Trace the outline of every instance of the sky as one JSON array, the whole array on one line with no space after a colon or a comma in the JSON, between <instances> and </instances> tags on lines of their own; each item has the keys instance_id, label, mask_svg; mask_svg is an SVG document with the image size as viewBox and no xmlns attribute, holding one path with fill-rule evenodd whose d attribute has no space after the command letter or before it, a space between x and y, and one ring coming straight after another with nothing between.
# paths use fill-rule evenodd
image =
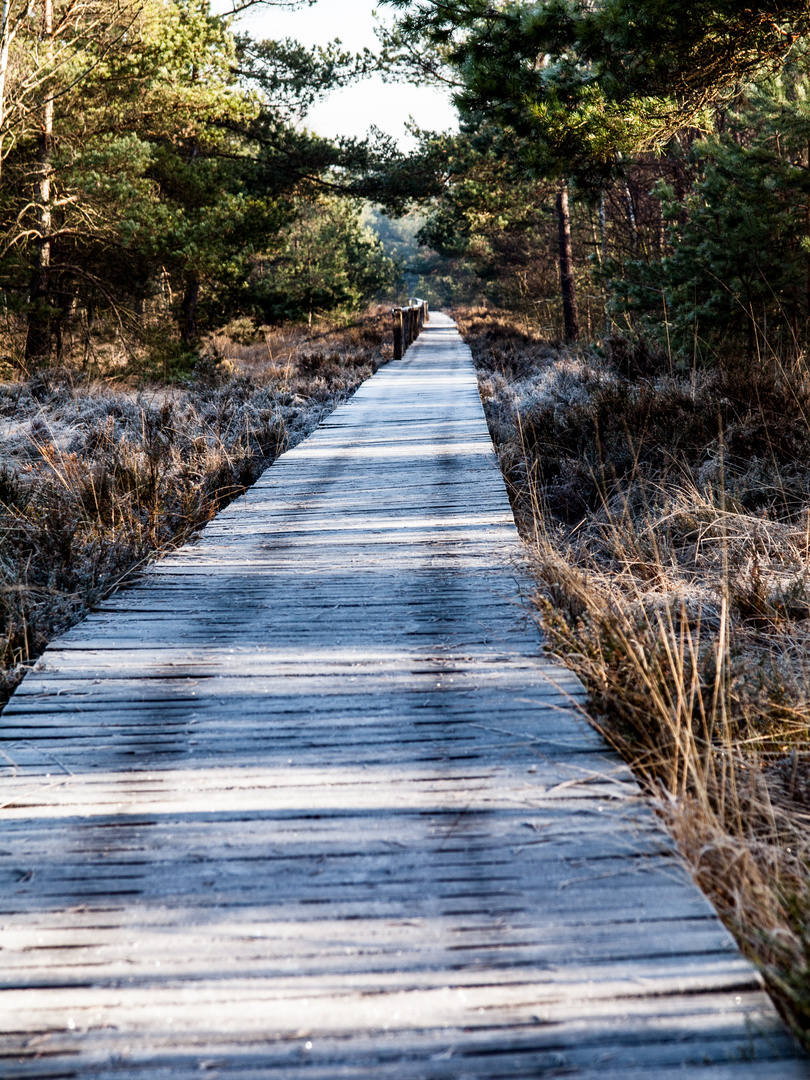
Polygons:
<instances>
[{"instance_id":1,"label":"sky","mask_svg":"<svg viewBox=\"0 0 810 1080\"><path fill-rule=\"evenodd\" d=\"M412 148L413 142L404 127L411 116L422 129L443 131L457 128L456 113L446 93L434 87L420 87L405 83L386 83L377 75L356 84L336 91L312 109L305 122L309 129L324 137L343 135L363 137L372 125L394 137L403 149ZM368 48L374 50L379 44L374 33L374 0L318 0L313 6L292 11L259 5L250 9L240 21L239 27L249 31L254 37L273 39L292 37L305 45L323 45L339 37L345 48L353 52ZM381 18L389 23L392 19L392 10L384 7L379 13Z\"/></svg>"}]
</instances>

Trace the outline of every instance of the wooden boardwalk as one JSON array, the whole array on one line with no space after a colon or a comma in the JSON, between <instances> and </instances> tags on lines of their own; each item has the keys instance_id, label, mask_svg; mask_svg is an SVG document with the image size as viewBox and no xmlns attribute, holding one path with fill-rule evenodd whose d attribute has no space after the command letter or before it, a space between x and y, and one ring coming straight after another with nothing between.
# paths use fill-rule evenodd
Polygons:
<instances>
[{"instance_id":1,"label":"wooden boardwalk","mask_svg":"<svg viewBox=\"0 0 810 1080\"><path fill-rule=\"evenodd\" d=\"M11 1078L240 1078L434 1080L533 1077L779 1080L810 1077L750 968L682 868L624 767L571 707L582 690L570 674L540 657L538 632L521 610L520 546L482 412L469 355L449 319L436 315L406 358L381 370L305 442L279 459L250 491L206 528L200 540L163 561L51 647L5 709L0 850L1 1076Z\"/></svg>"}]
</instances>

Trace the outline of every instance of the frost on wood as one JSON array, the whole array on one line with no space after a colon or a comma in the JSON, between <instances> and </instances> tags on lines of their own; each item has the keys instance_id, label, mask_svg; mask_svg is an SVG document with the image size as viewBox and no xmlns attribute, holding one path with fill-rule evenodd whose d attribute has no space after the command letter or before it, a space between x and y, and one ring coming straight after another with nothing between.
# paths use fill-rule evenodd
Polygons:
<instances>
[{"instance_id":1,"label":"frost on wood","mask_svg":"<svg viewBox=\"0 0 810 1080\"><path fill-rule=\"evenodd\" d=\"M235 360L202 360L188 384L147 389L111 389L107 382L90 382L75 372L52 370L0 386L0 688L0 703L54 634L62 633L101 597L159 551L182 540L244 490L279 453L301 441L376 368L383 359L378 342L334 346L328 350L289 346L282 361L273 363L263 345L261 363L253 354L257 349L231 347Z\"/></svg>"}]
</instances>

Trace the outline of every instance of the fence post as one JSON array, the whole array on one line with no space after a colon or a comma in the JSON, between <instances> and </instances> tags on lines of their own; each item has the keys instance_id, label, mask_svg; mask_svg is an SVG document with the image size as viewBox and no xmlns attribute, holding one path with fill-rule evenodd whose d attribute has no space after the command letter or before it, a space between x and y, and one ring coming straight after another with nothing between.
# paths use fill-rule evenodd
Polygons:
<instances>
[{"instance_id":1,"label":"fence post","mask_svg":"<svg viewBox=\"0 0 810 1080\"><path fill-rule=\"evenodd\" d=\"M417 298L410 298L407 307L400 307L392 309L394 344L394 360L400 359L420 333L424 325L429 319L428 307L427 302Z\"/></svg>"},{"instance_id":2,"label":"fence post","mask_svg":"<svg viewBox=\"0 0 810 1080\"><path fill-rule=\"evenodd\" d=\"M394 350L393 359L397 360L401 359L403 354L403 314L401 308L396 308L392 310L393 324Z\"/></svg>"}]
</instances>

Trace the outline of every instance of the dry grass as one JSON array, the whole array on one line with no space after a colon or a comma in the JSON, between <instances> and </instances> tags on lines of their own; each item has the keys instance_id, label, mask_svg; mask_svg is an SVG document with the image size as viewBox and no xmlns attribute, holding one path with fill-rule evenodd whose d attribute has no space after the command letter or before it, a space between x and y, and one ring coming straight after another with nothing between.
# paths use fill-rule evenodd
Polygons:
<instances>
[{"instance_id":1,"label":"dry grass","mask_svg":"<svg viewBox=\"0 0 810 1080\"><path fill-rule=\"evenodd\" d=\"M229 501L241 493L279 453L304 437L389 356L390 346L382 346L385 329L381 319L372 319L355 328L312 340L304 330L267 332L256 344L220 335L208 344L208 353L185 383L135 387L65 369L53 369L0 385L0 705L50 640L80 618L94 604L160 552L185 540Z\"/></svg>"},{"instance_id":2,"label":"dry grass","mask_svg":"<svg viewBox=\"0 0 810 1080\"><path fill-rule=\"evenodd\" d=\"M810 381L801 369L671 371L669 360L617 339L605 351L572 350L535 340L505 323L471 314L461 321L476 358L485 405L523 533L531 543L538 588L535 602L552 647L582 678L588 688L590 717L627 759L655 799L696 879L762 972L780 1009L806 1047L810 1046L810 691L810 429Z\"/></svg>"}]
</instances>

